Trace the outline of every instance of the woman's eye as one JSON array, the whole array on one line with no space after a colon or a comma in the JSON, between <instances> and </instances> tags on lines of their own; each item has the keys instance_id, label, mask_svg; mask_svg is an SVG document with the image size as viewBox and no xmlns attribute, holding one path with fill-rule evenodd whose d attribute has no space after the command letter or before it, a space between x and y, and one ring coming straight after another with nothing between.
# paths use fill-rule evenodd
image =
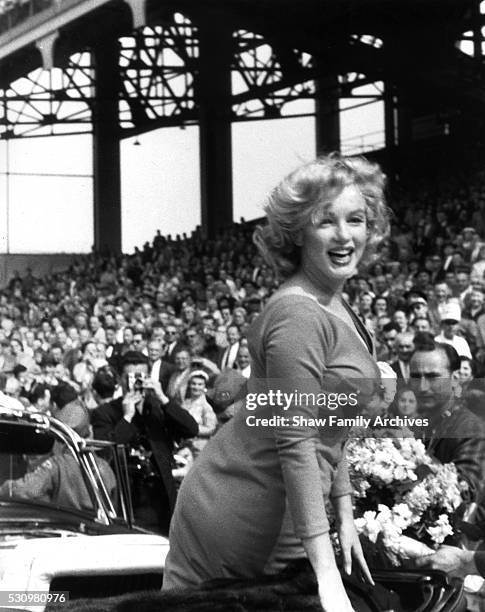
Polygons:
<instances>
[{"instance_id":1,"label":"woman's eye","mask_svg":"<svg viewBox=\"0 0 485 612\"><path fill-rule=\"evenodd\" d=\"M351 223L356 223L354 224L361 223L365 222L365 217L359 216L355 216L357 217L352 217L350 220Z\"/></svg>"}]
</instances>

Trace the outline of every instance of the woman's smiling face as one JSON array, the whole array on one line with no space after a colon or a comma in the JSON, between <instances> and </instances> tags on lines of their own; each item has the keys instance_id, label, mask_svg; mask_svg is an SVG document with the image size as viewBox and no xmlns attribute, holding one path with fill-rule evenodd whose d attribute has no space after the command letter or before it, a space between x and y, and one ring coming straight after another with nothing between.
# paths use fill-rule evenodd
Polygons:
<instances>
[{"instance_id":1,"label":"woman's smiling face","mask_svg":"<svg viewBox=\"0 0 485 612\"><path fill-rule=\"evenodd\" d=\"M367 236L366 203L358 188L353 185L349 185L344 188L332 202L324 205L315 215L313 221L305 227L302 233L302 241L301 262L303 271L309 276L329 288L340 287L344 281L354 274L361 259L367 243Z\"/></svg>"}]
</instances>

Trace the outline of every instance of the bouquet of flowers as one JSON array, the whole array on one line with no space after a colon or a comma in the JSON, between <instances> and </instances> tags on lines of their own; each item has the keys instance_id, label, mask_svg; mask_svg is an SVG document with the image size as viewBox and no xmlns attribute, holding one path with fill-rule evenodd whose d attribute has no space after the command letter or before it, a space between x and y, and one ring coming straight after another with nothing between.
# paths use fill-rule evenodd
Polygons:
<instances>
[{"instance_id":1,"label":"bouquet of flowers","mask_svg":"<svg viewBox=\"0 0 485 612\"><path fill-rule=\"evenodd\" d=\"M356 525L358 532L364 537L367 551L372 544L374 556L382 550L393 565L399 565L402 559L414 558L429 554L449 536L454 534L458 510L463 502L462 495L466 489L466 484L461 482L454 464L440 464L427 455L423 442L412 437L389 437L389 432L382 431L377 437L354 438L349 442L347 455L350 475L354 490Z\"/></svg>"}]
</instances>

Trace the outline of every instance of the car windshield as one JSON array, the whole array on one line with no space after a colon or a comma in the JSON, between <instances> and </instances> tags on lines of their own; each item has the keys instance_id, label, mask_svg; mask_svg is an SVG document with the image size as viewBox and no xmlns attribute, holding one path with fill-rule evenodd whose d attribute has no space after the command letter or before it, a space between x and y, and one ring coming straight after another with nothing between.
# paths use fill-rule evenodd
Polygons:
<instances>
[{"instance_id":1,"label":"car windshield","mask_svg":"<svg viewBox=\"0 0 485 612\"><path fill-rule=\"evenodd\" d=\"M118 497L119 489L112 466L114 458L109 456L111 448L104 449L102 454L86 450L79 452L66 436L52 427L48 421L38 422L20 419L0 417L0 501L30 501L51 506L55 508L85 513L104 522L116 518L116 508L121 506Z\"/></svg>"}]
</instances>

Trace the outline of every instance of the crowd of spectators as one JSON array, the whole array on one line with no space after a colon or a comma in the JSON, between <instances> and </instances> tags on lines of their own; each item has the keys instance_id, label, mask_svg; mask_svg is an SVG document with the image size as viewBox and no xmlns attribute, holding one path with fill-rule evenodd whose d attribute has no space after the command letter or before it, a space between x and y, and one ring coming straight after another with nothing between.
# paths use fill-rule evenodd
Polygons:
<instances>
[{"instance_id":1,"label":"crowd of spectators","mask_svg":"<svg viewBox=\"0 0 485 612\"><path fill-rule=\"evenodd\" d=\"M54 0L0 0L0 33L21 23L31 17L48 8L55 6Z\"/></svg>"},{"instance_id":2,"label":"crowd of spectators","mask_svg":"<svg viewBox=\"0 0 485 612\"><path fill-rule=\"evenodd\" d=\"M153 382L163 405L173 401L192 417L199 429L186 438L177 435L170 442L174 478L181 479L209 438L234 411L238 394L251 370L246 331L280 282L269 265L263 261L252 240L255 223L240 221L220 233L215 240L204 240L199 228L190 235L165 236L158 230L153 240L129 255L108 258L95 254L77 257L68 270L39 278L29 270L22 276L16 273L0 294L0 389L29 409L52 413L72 401L81 403L93 415L99 407L127 394L122 378L126 363L145 363L146 378ZM456 396L484 419L482 373L485 362L485 171L477 170L431 182L416 181L413 187L393 190L387 197L394 213L391 236L381 245L377 260L346 284L346 298L375 338L378 359L391 365L401 383L393 409L400 414L413 414L417 405L409 384L409 361L416 332L431 332L438 342L453 345L461 360L460 369L454 374ZM93 435L101 437L95 426Z\"/></svg>"}]
</instances>

